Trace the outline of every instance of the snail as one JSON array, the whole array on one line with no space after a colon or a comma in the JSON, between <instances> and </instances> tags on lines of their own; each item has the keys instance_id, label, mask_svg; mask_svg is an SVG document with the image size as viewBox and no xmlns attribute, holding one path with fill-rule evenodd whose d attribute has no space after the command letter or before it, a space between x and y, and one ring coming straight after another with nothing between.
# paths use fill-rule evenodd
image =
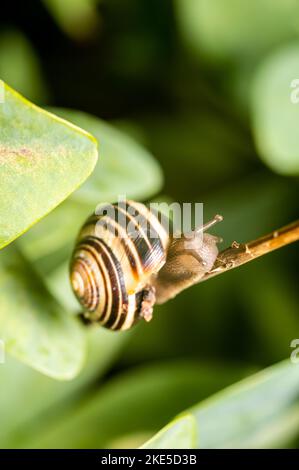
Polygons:
<instances>
[{"instance_id":1,"label":"snail","mask_svg":"<svg viewBox=\"0 0 299 470\"><path fill-rule=\"evenodd\" d=\"M82 318L88 323L97 323L112 330L126 330L130 328L142 318L148 321L152 318L153 308L156 303L161 304L174 297L184 289L198 282L213 266L218 254L217 244L221 239L204 232L223 218L217 215L209 222L186 235L177 236L171 235L157 213L148 209L144 204L128 200L120 204L110 204L103 207L100 214L90 216L84 224L78 236L72 257L70 269L70 280L73 291L83 309Z\"/></svg>"}]
</instances>

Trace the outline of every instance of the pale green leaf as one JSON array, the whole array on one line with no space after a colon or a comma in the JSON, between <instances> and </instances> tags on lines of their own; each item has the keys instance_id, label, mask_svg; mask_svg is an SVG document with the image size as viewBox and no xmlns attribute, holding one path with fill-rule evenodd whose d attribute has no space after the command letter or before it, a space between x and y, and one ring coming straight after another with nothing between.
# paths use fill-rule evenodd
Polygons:
<instances>
[{"instance_id":1,"label":"pale green leaf","mask_svg":"<svg viewBox=\"0 0 299 470\"><path fill-rule=\"evenodd\" d=\"M299 423L299 367L288 360L258 373L234 385L201 403L200 405L189 410L196 418L200 431L200 437L197 445L201 448L249 448L272 447L284 445L297 434Z\"/></svg>"},{"instance_id":2,"label":"pale green leaf","mask_svg":"<svg viewBox=\"0 0 299 470\"><path fill-rule=\"evenodd\" d=\"M0 248L8 244L53 209L74 191L89 175L93 169L97 159L97 146L95 141L89 134L73 125L37 107L22 97L4 83L3 94L0 107ZM2 81L0 87L3 87Z\"/></svg>"},{"instance_id":3,"label":"pale green leaf","mask_svg":"<svg viewBox=\"0 0 299 470\"><path fill-rule=\"evenodd\" d=\"M54 112L62 117L91 132L98 140L100 144L101 154L100 164L96 166L94 173L82 187L71 196L82 202L86 201L95 205L104 201L116 201L120 195L125 195L129 198L134 199L146 199L159 191L163 181L161 170L159 165L149 152L127 135L100 119L82 112L54 108Z\"/></svg>"},{"instance_id":4,"label":"pale green leaf","mask_svg":"<svg viewBox=\"0 0 299 470\"><path fill-rule=\"evenodd\" d=\"M48 287L54 296L63 306L70 311L77 312L81 308L71 288L69 277L69 267L70 263L69 260L61 264L45 276L45 280Z\"/></svg>"},{"instance_id":5,"label":"pale green leaf","mask_svg":"<svg viewBox=\"0 0 299 470\"><path fill-rule=\"evenodd\" d=\"M85 184L43 220L22 237L19 241L24 252L31 260L36 261L43 257L48 257L45 261L46 267L55 268L69 256L77 235L83 222L95 209L98 203L107 201L112 202L117 201L119 195L124 195L132 199L143 200L158 192L163 180L160 168L152 156L131 138L99 119L80 112L54 109L55 112L90 131L100 142L100 160L93 173Z\"/></svg>"},{"instance_id":6,"label":"pale green leaf","mask_svg":"<svg viewBox=\"0 0 299 470\"><path fill-rule=\"evenodd\" d=\"M243 376L244 372L234 368L211 364L201 365L191 361L171 361L136 369L112 379L97 389L89 399L62 414L59 411L49 425L48 421L39 426L38 433L35 428L29 431L27 426L25 439L19 445L27 447L96 448L109 447L111 443L125 436L140 434L152 435L184 407L194 403L197 396L206 397L215 391Z\"/></svg>"},{"instance_id":7,"label":"pale green leaf","mask_svg":"<svg viewBox=\"0 0 299 470\"><path fill-rule=\"evenodd\" d=\"M197 439L194 447L201 448L261 448L276 447L286 445L298 434L299 420L299 366L288 360L264 370L220 392L188 410L180 417L192 416L199 430L196 434ZM155 443L161 433L174 431L178 421L174 420L153 438ZM181 442L176 441L176 445L183 444L187 436L181 436Z\"/></svg>"},{"instance_id":8,"label":"pale green leaf","mask_svg":"<svg viewBox=\"0 0 299 470\"><path fill-rule=\"evenodd\" d=\"M86 334L87 346L87 356L85 364L79 375L70 381L57 381L34 370L6 355L6 362L0 366L0 383L6 385L0 387L0 414L1 418L0 437L0 447L18 447L29 431L29 422L33 428L36 423L46 422L52 416L72 405L85 390L88 385L103 375L122 347L130 336L130 331L119 335L102 328L87 328Z\"/></svg>"},{"instance_id":9,"label":"pale green leaf","mask_svg":"<svg viewBox=\"0 0 299 470\"><path fill-rule=\"evenodd\" d=\"M274 46L278 45L284 40L298 36L297 18L298 14L298 4L292 0L253 0L249 1L231 0L176 0L177 19L183 38L192 50L206 55L209 59L230 62L245 62L259 57Z\"/></svg>"},{"instance_id":10,"label":"pale green leaf","mask_svg":"<svg viewBox=\"0 0 299 470\"><path fill-rule=\"evenodd\" d=\"M196 421L192 415L188 414L183 416L176 419L165 427L152 438L140 447L147 449L191 449L195 447L197 435L197 426Z\"/></svg>"},{"instance_id":11,"label":"pale green leaf","mask_svg":"<svg viewBox=\"0 0 299 470\"><path fill-rule=\"evenodd\" d=\"M41 372L55 378L65 380L70 379L77 375L82 366L85 353L85 339L78 320L59 304L50 294L32 268L12 246L1 251L0 258L0 326L1 338L4 342L6 352Z\"/></svg>"},{"instance_id":12,"label":"pale green leaf","mask_svg":"<svg viewBox=\"0 0 299 470\"><path fill-rule=\"evenodd\" d=\"M46 217L20 238L18 242L26 256L32 261L38 261L45 256L46 259L46 267L55 268L68 257L69 258L77 236L82 225L92 211L92 205L82 204L69 198L61 204ZM40 263L37 263L37 269L41 268Z\"/></svg>"},{"instance_id":13,"label":"pale green leaf","mask_svg":"<svg viewBox=\"0 0 299 470\"><path fill-rule=\"evenodd\" d=\"M275 171L284 174L299 175L299 135L298 131L299 109L299 41L280 50L263 62L258 70L253 83L252 96L252 117L254 136L257 148L261 157L267 165Z\"/></svg>"}]
</instances>

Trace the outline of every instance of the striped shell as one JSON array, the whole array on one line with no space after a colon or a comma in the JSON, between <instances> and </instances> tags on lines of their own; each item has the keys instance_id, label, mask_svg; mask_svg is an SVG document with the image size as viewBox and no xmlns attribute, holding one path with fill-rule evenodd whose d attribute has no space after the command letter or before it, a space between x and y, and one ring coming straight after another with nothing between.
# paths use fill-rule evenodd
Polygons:
<instances>
[{"instance_id":1,"label":"striped shell","mask_svg":"<svg viewBox=\"0 0 299 470\"><path fill-rule=\"evenodd\" d=\"M168 244L168 235L156 216L142 204L131 201L126 201L121 203L103 206L100 215L93 215L87 219L79 234L72 258L70 273L72 288L84 311L83 315L88 321L96 322L105 327L114 330L125 330L131 327L142 316L142 303L148 293L147 286L152 275L158 272L165 263Z\"/></svg>"}]
</instances>

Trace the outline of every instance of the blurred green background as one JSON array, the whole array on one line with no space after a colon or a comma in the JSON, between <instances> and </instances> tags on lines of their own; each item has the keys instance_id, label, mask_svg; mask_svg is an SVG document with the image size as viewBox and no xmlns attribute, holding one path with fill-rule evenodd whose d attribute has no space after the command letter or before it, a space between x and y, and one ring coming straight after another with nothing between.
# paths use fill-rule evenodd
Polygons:
<instances>
[{"instance_id":1,"label":"blurred green background","mask_svg":"<svg viewBox=\"0 0 299 470\"><path fill-rule=\"evenodd\" d=\"M119 193L146 202L154 199L204 203L204 220L219 212L225 218L216 231L224 240L223 248L234 240L244 242L298 219L299 157L299 104L291 102L292 80L299 78L299 49L298 2L294 0L87 0L10 1L0 15L0 77L39 106L51 106L55 112L91 132L100 142L99 162L95 172L81 189L2 253L17 249L64 307L75 312L77 307L69 291L66 266L80 224L99 201L113 200ZM237 381L290 356L290 342L299 335L298 245L294 244L229 273L187 290L165 305L155 308L153 322L138 325L128 333L112 333L102 330L88 331L88 356L80 374L69 382L56 381L7 356L5 364L0 364L0 447L138 447L179 413ZM299 429L299 365L286 364L293 381L282 375L268 387L257 391L259 401L252 397L238 408L228 406L224 418L199 417L199 445L205 447L296 446ZM238 432L243 412L250 411L242 423L242 433ZM226 430L235 425L232 435ZM285 412L278 416L280 405ZM97 116L92 117L70 109Z\"/></svg>"}]
</instances>

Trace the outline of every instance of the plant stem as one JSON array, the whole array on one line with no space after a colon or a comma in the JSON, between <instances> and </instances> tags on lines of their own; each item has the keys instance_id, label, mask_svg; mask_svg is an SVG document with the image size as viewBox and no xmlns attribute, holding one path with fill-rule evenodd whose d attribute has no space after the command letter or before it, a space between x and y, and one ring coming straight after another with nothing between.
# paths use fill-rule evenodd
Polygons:
<instances>
[{"instance_id":1,"label":"plant stem","mask_svg":"<svg viewBox=\"0 0 299 470\"><path fill-rule=\"evenodd\" d=\"M240 244L234 241L230 247L220 252L212 269L201 279L204 281L213 277L240 266L246 263L277 249L294 242L299 241L299 220L298 220L278 230L276 230L265 236L244 244Z\"/></svg>"}]
</instances>

